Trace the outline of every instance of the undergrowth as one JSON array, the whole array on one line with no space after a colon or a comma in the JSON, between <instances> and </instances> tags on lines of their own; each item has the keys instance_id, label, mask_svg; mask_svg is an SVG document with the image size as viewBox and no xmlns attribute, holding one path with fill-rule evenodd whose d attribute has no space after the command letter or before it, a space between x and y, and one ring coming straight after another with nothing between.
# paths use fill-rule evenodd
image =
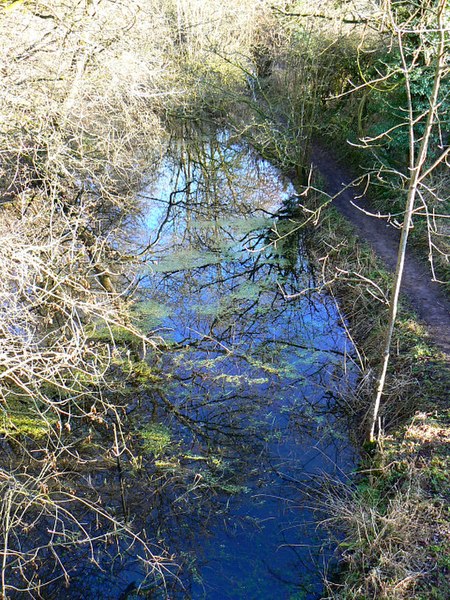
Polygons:
<instances>
[{"instance_id":1,"label":"undergrowth","mask_svg":"<svg viewBox=\"0 0 450 600\"><path fill-rule=\"evenodd\" d=\"M446 403L450 379L447 357L432 347L424 329L404 300L399 313L394 340L388 387L382 412L384 434L380 436L378 451L364 453L360 467L352 485L330 484L324 494L323 507L327 516L324 523L332 535L337 533L341 569L337 578L327 583L327 598L343 600L390 599L443 600L449 597L450 552L450 412ZM356 240L352 227L331 207L324 215L312 239L312 252L322 271L322 278L338 298L361 356L362 375L358 392L351 400L351 410L355 425L356 436L362 439L365 419L373 392L386 316L386 307L382 299L389 288L391 276L367 246Z\"/></svg>"}]
</instances>

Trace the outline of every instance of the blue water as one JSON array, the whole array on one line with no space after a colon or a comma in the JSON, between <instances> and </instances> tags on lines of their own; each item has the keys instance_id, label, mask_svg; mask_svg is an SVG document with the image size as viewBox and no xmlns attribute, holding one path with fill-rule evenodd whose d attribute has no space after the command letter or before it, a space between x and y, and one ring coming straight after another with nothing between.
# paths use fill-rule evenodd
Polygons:
<instances>
[{"instance_id":1,"label":"blue water","mask_svg":"<svg viewBox=\"0 0 450 600\"><path fill-rule=\"evenodd\" d=\"M197 152L186 155L177 148L167 160L161 178L141 195L147 198L141 243L151 245L141 293L149 324L173 345L160 358L161 369L168 374L165 396L177 411L165 422L190 452L185 459L187 492L181 488L166 512L180 510L176 519L166 516L165 542L179 560L178 580L168 581L167 597L202 599L309 599L321 597L323 573L331 567L332 548L327 547L326 534L316 526L320 484L325 476L343 479L353 466L354 457L342 422L336 418L336 403L347 394L355 379L351 346L331 298L312 290L316 282L303 249L306 237L293 220L276 214L296 192L271 166L224 136L196 144Z\"/></svg>"},{"instance_id":2,"label":"blue water","mask_svg":"<svg viewBox=\"0 0 450 600\"><path fill-rule=\"evenodd\" d=\"M333 570L333 547L318 524L321 495L325 478L345 480L356 461L338 408L354 386L356 375L352 348L332 298L316 290L316 276L307 259L307 232L288 212L296 202L295 189L272 167L225 133L198 135L172 147L154 180L141 191L142 219L134 234L142 264L138 297L134 308L141 327L160 343L159 350L149 350L145 358L156 379L137 386L129 381L129 429L135 437L126 441L137 459L135 464L127 453L122 456L122 482L115 467L96 468L85 477L88 489L101 495L103 504L120 520L124 517L120 493L122 483L130 525L159 553L165 550L170 559L162 575L145 570L143 544L119 536L100 544L63 557L71 575L71 585L62 591L60 579L46 589L47 598L130 600L144 597L161 600L312 600L321 597L323 576ZM161 449L147 449L138 432L154 428L164 433ZM100 534L103 525L87 515L83 525Z\"/></svg>"},{"instance_id":3,"label":"blue water","mask_svg":"<svg viewBox=\"0 0 450 600\"><path fill-rule=\"evenodd\" d=\"M111 407L101 425L73 418L67 453L66 489L74 488L73 497L60 492L58 515L36 502L36 520L17 512L22 535L10 540L29 560L22 574L11 551L8 561L9 586L27 577L35 589L28 593L50 600L135 600L139 598L179 600L312 600L321 596L323 575L333 569L333 548L319 523L324 480L346 480L355 460L340 408L352 392L357 373L353 360L353 349L332 298L317 290L316 275L308 259L308 232L290 213L298 200L293 186L268 164L226 133L186 132L182 142L174 143L153 178L138 194L142 207L140 223L129 232L129 247L141 260L138 291L133 308L138 325L159 345L145 347L130 335L116 341L128 353L130 370L112 354L109 367L124 377L114 387L101 390ZM32 515L34 491L24 472L23 480ZM149 552L164 556L165 564L153 571ZM113 447L110 436L120 421L124 425ZM78 452L82 452L72 471L70 452ZM126 524L138 537L123 533L121 525ZM48 457L35 459L50 468ZM115 448L124 449L118 462ZM18 589L15 599L28 592Z\"/></svg>"}]
</instances>

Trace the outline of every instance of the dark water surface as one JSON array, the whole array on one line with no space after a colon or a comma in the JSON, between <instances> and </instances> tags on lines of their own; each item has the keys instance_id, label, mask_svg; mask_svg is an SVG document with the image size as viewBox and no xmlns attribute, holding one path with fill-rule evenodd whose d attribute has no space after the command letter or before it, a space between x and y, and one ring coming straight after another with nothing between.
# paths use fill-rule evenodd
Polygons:
<instances>
[{"instance_id":1,"label":"dark water surface","mask_svg":"<svg viewBox=\"0 0 450 600\"><path fill-rule=\"evenodd\" d=\"M348 393L353 378L352 349L333 301L325 295L306 291L316 284L307 260L307 235L288 215L294 191L269 164L254 157L249 151L222 134L211 139L198 135L188 144L176 144L159 179L141 194L146 207L142 235L148 261L141 287L141 311L150 328L166 340L167 345L158 358L158 367L165 376L165 388L153 397L153 414L140 414L140 426L161 433L161 447L151 449L157 464L151 478L162 486L158 493L148 486L148 496L134 499L135 509L144 512L147 534L162 539L180 567L150 597L225 599L309 599L321 597L321 575L328 570L332 549L324 547L325 535L317 526L315 510L323 475L341 479L351 470L354 458L343 425L336 419L336 403Z\"/></svg>"},{"instance_id":2,"label":"dark water surface","mask_svg":"<svg viewBox=\"0 0 450 600\"><path fill-rule=\"evenodd\" d=\"M99 543L83 544L62 559L71 575L68 589L58 577L45 590L45 599L131 600L136 598L211 600L310 600L321 597L323 576L333 568L333 548L318 525L321 492L326 478L342 480L351 472L355 460L338 407L344 405L356 378L351 346L332 298L313 290L317 282L308 261L308 231L291 217L296 200L294 189L275 169L224 133L211 135L185 132L182 143L173 143L157 178L141 192L142 224L134 234L142 261L141 277L135 311L141 325L160 346L146 351L130 342L130 379L123 382L122 402L126 429L121 458L102 462L101 451L86 463L86 472L80 475L90 497L95 494L120 525L125 520L140 536L138 540L111 535L105 543L100 541L105 522L86 511L77 518ZM168 558L162 574L146 571L144 542ZM42 538L54 525L49 521Z\"/></svg>"}]
</instances>

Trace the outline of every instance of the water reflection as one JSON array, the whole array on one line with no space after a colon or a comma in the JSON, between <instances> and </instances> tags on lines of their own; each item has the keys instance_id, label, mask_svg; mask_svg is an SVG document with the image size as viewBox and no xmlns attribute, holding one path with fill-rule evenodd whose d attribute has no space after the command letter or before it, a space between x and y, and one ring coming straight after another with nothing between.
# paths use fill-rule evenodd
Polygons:
<instances>
[{"instance_id":1,"label":"water reflection","mask_svg":"<svg viewBox=\"0 0 450 600\"><path fill-rule=\"evenodd\" d=\"M340 477L351 468L352 455L345 433L334 415L335 397L344 394L352 379L351 348L331 298L314 293L298 295L301 290L314 288L314 277L304 252L304 231L293 221L276 213L295 193L272 167L223 134L209 137L196 134L190 141L176 146L157 185L145 189L146 213L143 236L143 252L148 258L148 270L141 287L141 315L154 327L158 326L170 344L158 359L158 368L166 375L164 386L149 399L156 412L139 415L143 426L162 419L169 428L174 444L163 452L152 475L152 511L146 515L146 527L155 526L182 563L177 579L168 582L171 598L249 599L254 598L317 598L321 591L320 574L329 558L308 503L302 500L301 488L327 473ZM156 493L155 480L162 488Z\"/></svg>"}]
</instances>

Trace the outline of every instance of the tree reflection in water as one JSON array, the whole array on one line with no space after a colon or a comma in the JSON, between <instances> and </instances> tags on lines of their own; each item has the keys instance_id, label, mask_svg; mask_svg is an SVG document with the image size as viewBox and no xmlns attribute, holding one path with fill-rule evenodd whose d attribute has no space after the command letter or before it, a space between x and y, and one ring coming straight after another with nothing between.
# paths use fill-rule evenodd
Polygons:
<instances>
[{"instance_id":1,"label":"tree reflection in water","mask_svg":"<svg viewBox=\"0 0 450 600\"><path fill-rule=\"evenodd\" d=\"M342 424L335 418L336 398L345 396L353 381L352 348L331 298L315 292L298 295L302 290L315 288L314 273L307 260L306 233L285 209L295 190L271 167L224 133L210 137L185 133L183 144L176 145L159 182L145 191L146 204L144 256L148 257L148 271L141 284L141 315L167 339L167 347L153 360L165 383L147 393L138 412L141 426L162 420L169 429L172 442L157 460L144 461L149 480L130 494L130 504L148 530L155 529L180 561L179 580L168 581L171 598L315 598L321 592L320 575L331 553L323 548L324 537L317 529L309 499L301 493L326 474L340 477L352 467L352 453Z\"/></svg>"}]
</instances>

